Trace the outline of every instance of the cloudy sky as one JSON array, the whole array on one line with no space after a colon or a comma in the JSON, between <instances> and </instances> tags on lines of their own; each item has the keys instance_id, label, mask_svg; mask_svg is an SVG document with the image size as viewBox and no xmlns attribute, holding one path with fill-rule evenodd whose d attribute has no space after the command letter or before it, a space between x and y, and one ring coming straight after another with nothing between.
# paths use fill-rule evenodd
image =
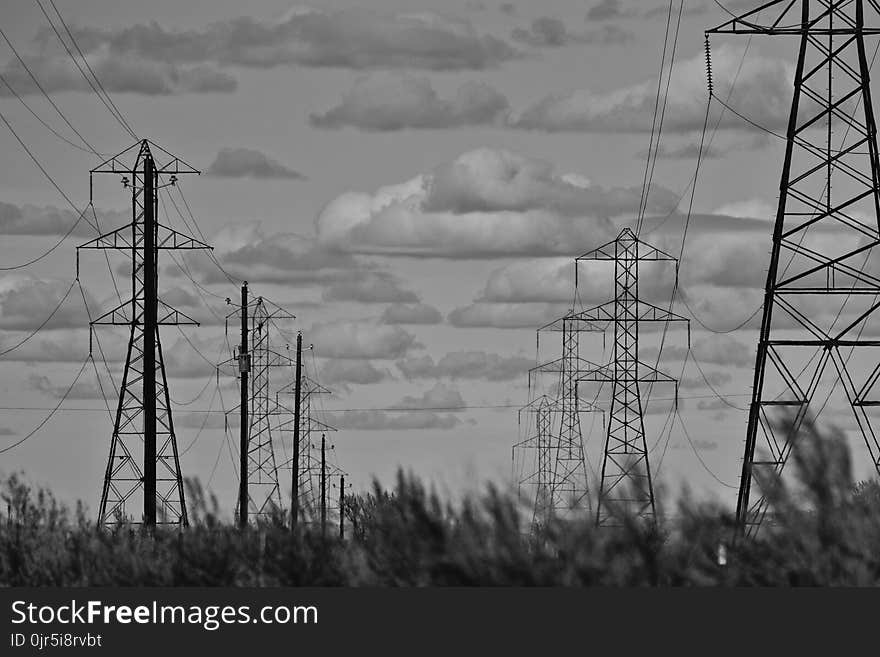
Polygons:
<instances>
[{"instance_id":1,"label":"cloudy sky","mask_svg":"<svg viewBox=\"0 0 880 657\"><path fill-rule=\"evenodd\" d=\"M358 490L404 466L448 489L512 479L511 446L525 436L516 409L529 400L528 368L558 354L558 336L543 336L536 355L535 329L573 306L600 304L610 293L610 269L586 268L574 300L572 258L612 238L635 218L640 203L669 4L663 0L500 2L493 0L318 0L307 7L276 0L155 0L149 3L79 0L57 4L88 63L138 137L148 137L203 171L181 182L185 198L225 270L297 315L278 339L282 350L298 327L307 336L309 372L333 391L320 402L336 427L334 455ZM783 142L715 106L712 111L681 271L681 313L693 317L693 360L682 371L681 412L693 446L677 423L663 434L671 390L655 389L647 420L653 469L673 490L683 483L732 505L736 494L755 339ZM67 390L88 352L87 311L107 310L116 298L106 260L93 252L82 258L81 291L75 283L75 246L95 235L91 220L73 226L76 214L4 124L0 127L0 353L9 350L45 320L68 290L70 295L37 336L0 359L0 448L24 437ZM90 167L134 141L84 80L36 3L16 2L0 8L0 25L25 64L0 40L0 111L53 180L78 209L88 204ZM227 506L234 498L234 474L219 409L235 405L235 380L217 376L192 345L213 361L228 358L223 321L237 288L207 259L188 255L183 263L164 260L160 285L166 300L203 323L200 328L163 329L185 475L208 481ZM645 239L678 254L707 100L703 31L724 21L725 13L709 0L685 1L653 182L645 203ZM0 471L22 470L64 496L96 504L112 427L100 391L111 397L124 357L125 335L101 330L105 363L87 366L61 410L33 438L0 456ZM712 52L715 90L736 109L772 131L785 126L791 85L793 44L717 37ZM126 221L126 196L115 179L95 185L95 216L103 229ZM687 333L673 328L666 337L663 364L676 377L680 374ZM584 416L584 432L592 468L600 465L601 420ZM657 270L643 289L657 300L668 299L670 273ZM170 203L181 199L174 191L160 210L163 220L189 233ZM600 337L586 336L582 356L607 361ZM659 332L643 340L645 358L656 358ZM31 266L8 270L43 254L69 232L57 249ZM126 264L113 260L109 267L123 285ZM730 9L758 4L731 0ZM553 390L549 379L531 390Z\"/></svg>"}]
</instances>

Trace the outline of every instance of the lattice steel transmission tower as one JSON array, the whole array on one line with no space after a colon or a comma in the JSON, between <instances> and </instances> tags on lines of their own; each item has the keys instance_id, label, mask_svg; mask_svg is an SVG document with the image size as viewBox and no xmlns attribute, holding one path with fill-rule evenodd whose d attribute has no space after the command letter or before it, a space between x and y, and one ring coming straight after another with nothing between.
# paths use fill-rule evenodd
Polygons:
<instances>
[{"instance_id":1,"label":"lattice steel transmission tower","mask_svg":"<svg viewBox=\"0 0 880 657\"><path fill-rule=\"evenodd\" d=\"M612 360L609 364L593 367L577 374L578 380L612 384L612 389L596 516L597 526L613 524L619 511L651 520L655 519L655 502L646 439L641 385L648 383L674 383L677 400L678 380L639 360L639 325L645 322L685 322L689 328L688 319L639 298L639 263L645 261L671 261L677 263L676 258L638 239L629 228L625 228L615 240L577 258L575 262L592 261L614 261L615 296L613 300L573 315L579 320L613 327L614 339Z\"/></svg>"},{"instance_id":2,"label":"lattice steel transmission tower","mask_svg":"<svg viewBox=\"0 0 880 657\"><path fill-rule=\"evenodd\" d=\"M532 526L546 525L552 513L553 444L554 445L552 400L546 395L542 395L525 406L518 412L518 420L521 425L523 413L528 413L535 416L534 430L530 421L528 425L530 433L525 439L514 445L514 454L518 448L528 452L535 451L535 469L520 477L518 481L519 486L534 487Z\"/></svg>"},{"instance_id":3,"label":"lattice steel transmission tower","mask_svg":"<svg viewBox=\"0 0 880 657\"><path fill-rule=\"evenodd\" d=\"M874 388L880 374L877 333L880 287L875 248L880 244L877 139L864 36L880 35L879 4L870 0L871 25L866 25L864 0L791 0L769 2L707 32L711 34L790 35L800 37L793 93L765 293L737 510L738 529L746 535L756 532L768 510L761 484L781 474L805 419L818 414L838 388L842 388L876 472L880 473L880 450L870 412L880 404ZM788 409L792 421L778 424L774 409Z\"/></svg>"},{"instance_id":4,"label":"lattice steel transmission tower","mask_svg":"<svg viewBox=\"0 0 880 657\"><path fill-rule=\"evenodd\" d=\"M285 462L285 466L296 467L298 486L298 511L300 515L314 516L320 505L320 489L321 467L320 457L316 456L314 436L330 432L336 432L335 428L317 419L312 405L316 396L330 394L330 390L303 373L301 377L301 386L299 410L299 433L298 457L295 465L293 455ZM277 395L295 395L294 382L278 390ZM333 464L330 474L334 476L344 473ZM290 430L291 420L284 424L286 430Z\"/></svg>"},{"instance_id":5,"label":"lattice steel transmission tower","mask_svg":"<svg viewBox=\"0 0 880 657\"><path fill-rule=\"evenodd\" d=\"M540 399L525 408L535 413L537 433L519 446L537 449L536 461L537 470L522 482L536 484L535 511L535 524L545 524L550 515L579 510L590 512L592 508L580 413L597 411L596 407L579 399L578 381L579 373L593 365L580 356L580 334L584 332L600 332L601 328L570 313L538 329L538 345L542 332L553 332L561 335L561 354L559 358L539 365L530 371L530 388L532 374L548 373L558 375L558 387L554 397L545 397L543 406Z\"/></svg>"},{"instance_id":6,"label":"lattice steel transmission tower","mask_svg":"<svg viewBox=\"0 0 880 657\"><path fill-rule=\"evenodd\" d=\"M242 508L242 493L238 497L237 512L242 523L248 516L266 516L283 508L277 463L276 444L281 445L281 430L284 426L275 419L290 412L278 404L271 391L271 370L277 367L290 367L292 363L288 355L271 348L270 330L275 321L295 319L294 315L278 307L269 308L266 300L260 296L248 302L246 282L242 289L242 305L229 316L239 315L242 322L242 346L228 363L237 363L239 368L241 399L238 409L241 416L242 443L246 444L246 450L240 444L240 485L247 486L247 509Z\"/></svg>"},{"instance_id":7,"label":"lattice steel transmission tower","mask_svg":"<svg viewBox=\"0 0 880 657\"><path fill-rule=\"evenodd\" d=\"M109 524L125 517L151 528L157 524L188 525L186 505L159 331L161 325L199 324L158 298L158 255L161 250L184 249L211 249L208 245L158 222L158 192L163 186L176 184L180 174L199 174L197 170L147 140L142 140L92 170L90 174L111 174L121 176L124 187L131 189L132 222L79 246L77 252L77 278L79 274L79 249L117 250L131 253L131 298L91 322L91 327L98 325L130 326L130 334L99 510L99 524ZM128 506L133 503L143 508L140 520L131 517Z\"/></svg>"}]
</instances>

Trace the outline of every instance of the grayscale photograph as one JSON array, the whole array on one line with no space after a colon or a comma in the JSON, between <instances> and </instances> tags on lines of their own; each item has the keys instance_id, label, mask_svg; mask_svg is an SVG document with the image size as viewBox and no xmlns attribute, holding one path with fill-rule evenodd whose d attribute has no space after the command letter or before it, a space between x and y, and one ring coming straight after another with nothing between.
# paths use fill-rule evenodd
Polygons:
<instances>
[{"instance_id":1,"label":"grayscale photograph","mask_svg":"<svg viewBox=\"0 0 880 657\"><path fill-rule=\"evenodd\" d=\"M144 636L159 622L202 638L304 635L324 612L340 634L347 615L416 614L420 603L378 589L445 588L476 610L485 604L460 589L505 588L490 599L513 606L526 589L558 589L876 587L880 582L880 167L872 74L880 49L880 0L309 0L309 5L277 0L3 0L0 13L0 589L8 590L11 651L109 647ZM563 598L542 590L528 622L561 613ZM348 604L353 587L389 597Z\"/></svg>"}]
</instances>

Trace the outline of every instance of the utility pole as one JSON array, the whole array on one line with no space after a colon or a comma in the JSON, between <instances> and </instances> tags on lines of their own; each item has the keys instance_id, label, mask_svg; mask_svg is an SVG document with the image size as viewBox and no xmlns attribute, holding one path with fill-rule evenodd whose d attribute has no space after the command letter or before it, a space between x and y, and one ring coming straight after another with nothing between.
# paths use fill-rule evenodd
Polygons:
<instances>
[{"instance_id":1,"label":"utility pole","mask_svg":"<svg viewBox=\"0 0 880 657\"><path fill-rule=\"evenodd\" d=\"M241 339L239 351L240 395L240 468L239 507L239 524L242 529L247 528L249 503L248 480L249 425L248 412L248 380L251 367L249 349L248 322L248 284L245 280L241 287Z\"/></svg>"},{"instance_id":2,"label":"utility pole","mask_svg":"<svg viewBox=\"0 0 880 657\"><path fill-rule=\"evenodd\" d=\"M880 400L875 389L880 373L877 354L880 282L873 263L880 245L880 164L865 37L880 35L877 2L871 2L871 24L866 26L864 0L792 1L766 3L707 32L707 55L709 34L792 35L800 38L767 278L737 506L737 527L739 534L756 534L769 509L766 493L760 489L780 478L805 420L821 412L837 390L843 392L839 404L851 410L870 457L873 470L880 474L880 445L873 425ZM779 409L789 411L788 422L779 422Z\"/></svg>"},{"instance_id":3,"label":"utility pole","mask_svg":"<svg viewBox=\"0 0 880 657\"><path fill-rule=\"evenodd\" d=\"M327 500L326 489L326 435L322 432L321 443L321 474L320 481L321 503L321 520L322 536L326 537Z\"/></svg>"},{"instance_id":4,"label":"utility pole","mask_svg":"<svg viewBox=\"0 0 880 657\"><path fill-rule=\"evenodd\" d=\"M159 223L157 215L158 192L164 186L176 184L178 175L200 173L184 162L148 141L141 141L102 163L90 172L90 191L96 174L122 175L123 187L131 189L132 222L79 246L77 252L77 279L79 275L79 249L120 251L130 253L132 297L91 322L90 328L99 325L130 326L129 342L98 514L100 525L109 525L121 518L131 518L127 504L142 503L141 522L149 530L160 524L184 526L188 524L184 491L159 332L159 325L199 325L195 321L158 299L158 255L160 250L179 250L212 249L208 245ZM162 162L156 162L152 148L161 154Z\"/></svg>"},{"instance_id":5,"label":"utility pole","mask_svg":"<svg viewBox=\"0 0 880 657\"><path fill-rule=\"evenodd\" d=\"M241 305L226 317L227 321L238 314L240 321L240 343L237 351L219 367L235 365L240 385L240 402L237 409L233 408L229 412L237 411L240 417L240 479L237 500L239 524L242 528L255 516L267 516L280 509L282 502L273 435L273 430L277 434L278 426L273 427L273 417L288 413L270 395L270 372L272 368L290 366L290 357L271 348L270 329L275 321L281 319L293 319L294 315L279 307L269 310L269 302L260 296L252 299L248 285L245 281L241 289Z\"/></svg>"},{"instance_id":6,"label":"utility pole","mask_svg":"<svg viewBox=\"0 0 880 657\"><path fill-rule=\"evenodd\" d=\"M345 479L344 475L340 475L340 494L339 509L340 523L339 530L340 539L344 540L345 536L344 525L344 512L345 508L344 504L345 492Z\"/></svg>"},{"instance_id":7,"label":"utility pole","mask_svg":"<svg viewBox=\"0 0 880 657\"><path fill-rule=\"evenodd\" d=\"M292 486L291 525L293 530L297 526L299 510L299 481L300 459L300 421L302 374L302 333L298 332L297 336L296 349L294 404L294 430L292 464Z\"/></svg>"}]
</instances>

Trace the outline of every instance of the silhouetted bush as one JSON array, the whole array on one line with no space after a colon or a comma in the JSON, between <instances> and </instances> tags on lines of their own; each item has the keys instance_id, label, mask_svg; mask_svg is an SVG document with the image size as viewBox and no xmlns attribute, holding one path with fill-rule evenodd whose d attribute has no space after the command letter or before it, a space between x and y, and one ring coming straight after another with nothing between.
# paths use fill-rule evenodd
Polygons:
<instances>
[{"instance_id":1,"label":"silhouetted bush","mask_svg":"<svg viewBox=\"0 0 880 657\"><path fill-rule=\"evenodd\" d=\"M223 586L413 586L526 585L557 586L880 585L880 485L875 481L853 483L848 451L841 433L833 431L823 437L809 423L801 429L790 461L791 481L774 478L760 482L767 497L767 517L756 537L734 539L734 514L717 504L695 502L686 492L677 500L675 521L650 524L622 514L617 527L596 529L592 518L553 518L535 532L531 526L531 513L511 495L495 488L454 505L441 499L416 478L400 472L392 491L375 484L372 492L345 498L346 538L340 541L335 526L323 537L316 523L300 523L294 532L283 514L262 521L243 532L221 518L215 498L208 500L198 483L188 482L190 527L184 530L158 529L152 535L124 522L111 529L98 529L80 505L70 510L45 490L31 490L18 475L5 480L2 497L12 512L0 525L0 585Z\"/></svg>"}]
</instances>

